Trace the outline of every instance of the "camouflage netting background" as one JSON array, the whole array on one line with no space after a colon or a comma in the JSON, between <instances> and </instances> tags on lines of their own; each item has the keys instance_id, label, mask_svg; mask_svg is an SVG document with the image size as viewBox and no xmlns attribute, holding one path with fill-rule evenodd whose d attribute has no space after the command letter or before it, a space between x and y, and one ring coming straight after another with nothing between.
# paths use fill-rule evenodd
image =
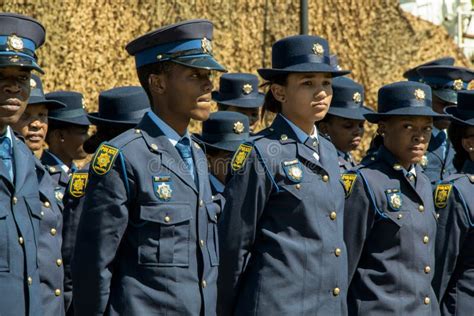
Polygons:
<instances>
[{"instance_id":1,"label":"camouflage netting background","mask_svg":"<svg viewBox=\"0 0 474 316\"><path fill-rule=\"evenodd\" d=\"M85 96L89 111L97 109L97 98L100 91L123 85L138 85L133 61L123 47L132 39L159 26L193 18L207 18L215 23L213 47L216 58L232 72L256 72L257 67L270 66L271 45L276 39L299 33L299 0L255 0L251 1L225 0L86 0L66 1L58 0L42 1L0 0L0 10L26 14L40 20L47 28L47 42L39 51L40 63L47 73L43 77L46 92L62 89L81 91ZM309 33L319 35L329 40L332 52L338 54L342 68L352 70L351 77L366 86L366 104L375 108L377 89L385 84L402 79L403 71L424 61L448 55L455 57L457 65L470 66L469 62L443 28L418 19L402 11L395 0L314 0L309 2ZM366 150L373 132L373 127L369 127L364 146ZM193 130L199 130L199 125L193 122Z\"/></svg>"}]
</instances>

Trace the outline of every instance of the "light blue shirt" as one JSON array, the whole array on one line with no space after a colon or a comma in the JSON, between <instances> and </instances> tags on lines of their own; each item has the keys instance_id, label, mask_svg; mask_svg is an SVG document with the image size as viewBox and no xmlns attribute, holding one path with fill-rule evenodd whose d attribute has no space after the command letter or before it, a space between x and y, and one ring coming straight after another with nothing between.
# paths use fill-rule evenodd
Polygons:
<instances>
[{"instance_id":1,"label":"light blue shirt","mask_svg":"<svg viewBox=\"0 0 474 316\"><path fill-rule=\"evenodd\" d=\"M15 166L13 152L13 133L10 127L8 126L7 125L5 133L1 136L3 137L6 136L10 141L11 146L10 148L10 152L12 167L9 171L9 176L13 183L14 179L14 170Z\"/></svg>"},{"instance_id":2,"label":"light blue shirt","mask_svg":"<svg viewBox=\"0 0 474 316\"><path fill-rule=\"evenodd\" d=\"M192 144L192 140L191 139L188 131L186 129L185 135L181 137L176 131L160 118L152 111L150 111L146 113L152 120L160 129L168 139L173 146L176 147L176 145L180 140L181 138L185 137L189 139L189 143ZM190 170L191 175L194 180L194 163L193 161L193 165L190 166L192 170Z\"/></svg>"},{"instance_id":3,"label":"light blue shirt","mask_svg":"<svg viewBox=\"0 0 474 316\"><path fill-rule=\"evenodd\" d=\"M319 141L318 134L316 126L314 126L311 135L309 135L288 119L283 115L280 112L281 117L287 122L294 132L301 143L305 143L308 138L309 137L313 138ZM314 158L319 161L319 156L315 151L313 154Z\"/></svg>"},{"instance_id":4,"label":"light blue shirt","mask_svg":"<svg viewBox=\"0 0 474 316\"><path fill-rule=\"evenodd\" d=\"M218 179L213 174L209 173L209 176L211 184L213 185L217 192L222 193L224 191L225 187L225 185Z\"/></svg>"}]
</instances>

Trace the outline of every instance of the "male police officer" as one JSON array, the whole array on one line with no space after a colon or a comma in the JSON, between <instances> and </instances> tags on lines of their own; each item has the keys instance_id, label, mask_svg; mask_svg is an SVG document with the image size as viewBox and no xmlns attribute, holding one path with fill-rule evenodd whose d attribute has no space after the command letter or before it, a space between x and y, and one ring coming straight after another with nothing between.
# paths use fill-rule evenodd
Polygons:
<instances>
[{"instance_id":1,"label":"male police officer","mask_svg":"<svg viewBox=\"0 0 474 316\"><path fill-rule=\"evenodd\" d=\"M16 123L26 108L30 92L30 78L32 70L42 71L36 62L35 50L44 43L45 35L45 30L39 22L26 16L10 13L0 13L0 199L0 315L4 316L13 315L42 315L39 274L38 269L37 248L39 224L41 217L41 206L39 198L37 177L35 173L33 157L31 152L22 141L15 137L13 132L9 125Z\"/></svg>"},{"instance_id":2,"label":"male police officer","mask_svg":"<svg viewBox=\"0 0 474 316\"><path fill-rule=\"evenodd\" d=\"M203 150L191 140L187 129L190 119L202 121L207 119L210 113L212 85L210 79L211 70L225 71L212 57L212 23L206 20L191 20L155 30L132 41L125 49L135 58L139 78L151 101L153 111L148 112L136 127L101 145L96 152L90 167L90 177L78 230L72 266L74 293L74 308L77 315L215 315L217 292L216 286L218 261L217 222L218 207L212 201L207 162Z\"/></svg>"}]
</instances>

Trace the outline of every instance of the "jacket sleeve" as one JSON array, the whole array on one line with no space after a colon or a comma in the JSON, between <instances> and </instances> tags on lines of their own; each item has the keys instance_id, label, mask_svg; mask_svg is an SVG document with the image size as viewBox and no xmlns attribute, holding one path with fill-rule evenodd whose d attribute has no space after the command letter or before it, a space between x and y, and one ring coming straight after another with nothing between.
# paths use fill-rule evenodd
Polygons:
<instances>
[{"instance_id":1,"label":"jacket sleeve","mask_svg":"<svg viewBox=\"0 0 474 316\"><path fill-rule=\"evenodd\" d=\"M348 285L351 282L356 270L363 251L365 242L372 228L374 217L374 212L369 195L364 184L360 174L359 174L353 185L352 191L345 201L344 218L344 240L346 244L348 255Z\"/></svg>"},{"instance_id":2,"label":"jacket sleeve","mask_svg":"<svg viewBox=\"0 0 474 316\"><path fill-rule=\"evenodd\" d=\"M219 231L220 257L218 284L218 315L232 315L239 290L239 285L242 281L242 275L252 250L257 231L258 221L263 212L272 189L272 183L268 176L268 171L264 166L254 147L244 166L233 175L227 184L224 194L226 201L225 207L218 224Z\"/></svg>"},{"instance_id":3,"label":"jacket sleeve","mask_svg":"<svg viewBox=\"0 0 474 316\"><path fill-rule=\"evenodd\" d=\"M110 171L103 175L98 175L91 169L89 177L89 181L84 199L84 205L78 228L72 264L72 273L74 292L74 307L75 315L103 315L106 311L109 298L111 281L113 272L114 259L120 243L127 226L129 216L127 188L133 186L130 170L124 170L123 166L128 164L121 164L119 156Z\"/></svg>"},{"instance_id":4,"label":"jacket sleeve","mask_svg":"<svg viewBox=\"0 0 474 316\"><path fill-rule=\"evenodd\" d=\"M440 301L444 295L454 271L467 233L469 229L469 225L464 206L461 202L460 193L457 191L455 186L453 186L453 191L450 195L446 207L442 208L437 208L436 210L439 216L435 248L436 267L433 279L433 288Z\"/></svg>"}]
</instances>

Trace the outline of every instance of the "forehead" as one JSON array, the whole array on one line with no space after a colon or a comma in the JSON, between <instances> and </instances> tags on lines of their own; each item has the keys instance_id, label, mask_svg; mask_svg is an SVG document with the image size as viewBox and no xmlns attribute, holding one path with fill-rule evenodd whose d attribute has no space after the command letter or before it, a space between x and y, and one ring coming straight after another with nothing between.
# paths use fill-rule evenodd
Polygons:
<instances>
[{"instance_id":1,"label":"forehead","mask_svg":"<svg viewBox=\"0 0 474 316\"><path fill-rule=\"evenodd\" d=\"M36 104L28 104L28 105L25 110L25 113L32 113L43 112L48 111L48 107L44 104L42 103L38 103Z\"/></svg>"}]
</instances>

